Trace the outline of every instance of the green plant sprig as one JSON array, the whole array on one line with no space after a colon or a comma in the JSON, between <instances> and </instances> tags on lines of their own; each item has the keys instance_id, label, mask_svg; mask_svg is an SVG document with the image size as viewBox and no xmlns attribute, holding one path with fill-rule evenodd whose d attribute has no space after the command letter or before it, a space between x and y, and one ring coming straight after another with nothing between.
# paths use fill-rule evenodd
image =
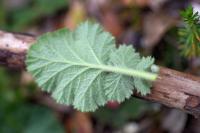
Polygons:
<instances>
[{"instance_id":1,"label":"green plant sprig","mask_svg":"<svg viewBox=\"0 0 200 133\"><path fill-rule=\"evenodd\" d=\"M199 12L194 12L192 6L189 6L186 10L181 12L181 15L185 24L185 26L184 27L179 29L179 33L181 46L181 52L183 56L191 58L192 57L196 57L200 56L200 21L200 17L198 13Z\"/></svg>"}]
</instances>

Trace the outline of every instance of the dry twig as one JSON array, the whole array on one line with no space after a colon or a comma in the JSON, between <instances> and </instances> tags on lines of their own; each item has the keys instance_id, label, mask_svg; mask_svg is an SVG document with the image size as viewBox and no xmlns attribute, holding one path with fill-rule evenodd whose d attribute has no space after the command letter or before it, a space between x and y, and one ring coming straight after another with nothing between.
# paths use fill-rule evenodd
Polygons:
<instances>
[{"instance_id":1,"label":"dry twig","mask_svg":"<svg viewBox=\"0 0 200 133\"><path fill-rule=\"evenodd\" d=\"M152 88L152 92L150 95L144 96L138 96L140 97L148 100L153 101L166 105L166 106L175 108L180 109L189 113L197 117L198 116L200 115L200 78L187 74L166 68L160 66L160 70L159 77L154 83ZM25 69L25 65L24 62L26 53L31 44L37 39L33 36L22 34L14 33L10 33L2 31L0 31L0 64L5 65L5 66L17 69Z\"/></svg>"}]
</instances>

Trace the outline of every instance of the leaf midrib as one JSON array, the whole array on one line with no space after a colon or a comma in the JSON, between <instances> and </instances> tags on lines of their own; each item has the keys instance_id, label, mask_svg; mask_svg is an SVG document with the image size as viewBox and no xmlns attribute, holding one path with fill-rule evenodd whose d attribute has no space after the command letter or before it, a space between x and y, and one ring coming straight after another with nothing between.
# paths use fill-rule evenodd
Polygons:
<instances>
[{"instance_id":1,"label":"leaf midrib","mask_svg":"<svg viewBox=\"0 0 200 133\"><path fill-rule=\"evenodd\" d=\"M116 73L126 75L133 77L143 78L144 79L154 81L157 77L157 75L152 73L139 70L126 68L122 68L108 65L101 64L97 64L96 66L96 64L86 63L78 63L70 61L65 59L64 61L53 61L45 58L37 57L35 58L37 58L49 61L49 62L58 63L63 63L79 66L87 67L95 69L99 69L103 71Z\"/></svg>"}]
</instances>

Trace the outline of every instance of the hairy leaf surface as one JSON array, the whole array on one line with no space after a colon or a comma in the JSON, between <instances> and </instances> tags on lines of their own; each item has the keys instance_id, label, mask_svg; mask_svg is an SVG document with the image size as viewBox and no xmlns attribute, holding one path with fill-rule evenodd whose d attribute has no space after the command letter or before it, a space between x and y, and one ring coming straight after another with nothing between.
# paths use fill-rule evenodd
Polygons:
<instances>
[{"instance_id":1,"label":"hairy leaf surface","mask_svg":"<svg viewBox=\"0 0 200 133\"><path fill-rule=\"evenodd\" d=\"M106 84L105 91L107 96L109 100L117 101L120 102L125 100L125 98L129 98L131 96L133 89L134 84L133 79L133 77L116 73L110 73L106 78ZM138 53L136 53L134 49L130 46L121 45L117 50L111 52L110 59L109 61L110 65L118 67L124 69L135 69L137 65L140 61L140 57Z\"/></svg>"},{"instance_id":2,"label":"hairy leaf surface","mask_svg":"<svg viewBox=\"0 0 200 133\"><path fill-rule=\"evenodd\" d=\"M48 33L40 37L34 45L30 49L28 53L26 62L28 71L31 72L39 86L45 91L50 92L56 101L63 104L72 105L76 108L82 111L94 111L100 106L105 104L109 100L116 100L120 102L131 96L134 85L133 77L135 77L150 80L154 80L157 75L148 72L136 70L136 67L141 60L138 54L130 47L122 46L118 49L115 48L115 39L107 32L103 31L103 28L97 24L87 21L83 23L73 32L66 29L62 29L52 33Z\"/></svg>"},{"instance_id":3,"label":"hairy leaf surface","mask_svg":"<svg viewBox=\"0 0 200 133\"><path fill-rule=\"evenodd\" d=\"M151 87L151 83L149 81L141 79L142 78L135 78L134 81L135 88L139 88L136 90L141 93L143 95L149 94L150 93L150 89L149 88ZM136 68L138 70L148 71L149 68L153 65L154 61L154 59L150 57L146 57L146 58L143 57L137 65Z\"/></svg>"}]
</instances>

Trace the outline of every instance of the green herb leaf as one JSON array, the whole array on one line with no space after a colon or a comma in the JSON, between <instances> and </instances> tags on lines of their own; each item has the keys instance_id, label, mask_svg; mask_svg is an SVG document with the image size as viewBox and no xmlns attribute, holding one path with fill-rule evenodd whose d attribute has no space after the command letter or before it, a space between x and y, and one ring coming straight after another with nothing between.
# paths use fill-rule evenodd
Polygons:
<instances>
[{"instance_id":1,"label":"green herb leaf","mask_svg":"<svg viewBox=\"0 0 200 133\"><path fill-rule=\"evenodd\" d=\"M31 72L34 77L41 88L45 91L51 92L56 101L63 104L72 105L79 110L84 111L94 111L100 106L105 104L109 100L113 100L122 101L130 96L134 87L133 77L141 78L147 80L155 80L157 75L147 72L134 69L140 61L139 55L130 47L122 46L117 50L115 47L115 40L108 32L104 32L102 26L86 21L79 26L74 32L64 29L41 36L35 44L30 49L28 53L26 62L28 71ZM117 87L113 86L116 82Z\"/></svg>"},{"instance_id":2,"label":"green herb leaf","mask_svg":"<svg viewBox=\"0 0 200 133\"><path fill-rule=\"evenodd\" d=\"M109 101L110 100L111 100L120 102L125 100L125 98L129 98L131 95L133 90L134 82L133 77L125 75L123 75L119 73L110 73L106 78L106 84L105 91ZM110 59L109 61L110 65L118 67L124 69L135 69L137 65L140 61L140 57L138 53L135 53L135 50L130 46L121 45L117 50L111 52Z\"/></svg>"},{"instance_id":3,"label":"green herb leaf","mask_svg":"<svg viewBox=\"0 0 200 133\"><path fill-rule=\"evenodd\" d=\"M140 78L135 78L134 80L134 84L137 89L138 87L137 91L141 93L143 95L149 94L150 93L150 89L149 88L151 87L151 83L148 81L144 80ZM138 70L148 71L149 68L153 65L154 61L154 59L150 57L145 58L143 57L137 65L136 68Z\"/></svg>"}]
</instances>

